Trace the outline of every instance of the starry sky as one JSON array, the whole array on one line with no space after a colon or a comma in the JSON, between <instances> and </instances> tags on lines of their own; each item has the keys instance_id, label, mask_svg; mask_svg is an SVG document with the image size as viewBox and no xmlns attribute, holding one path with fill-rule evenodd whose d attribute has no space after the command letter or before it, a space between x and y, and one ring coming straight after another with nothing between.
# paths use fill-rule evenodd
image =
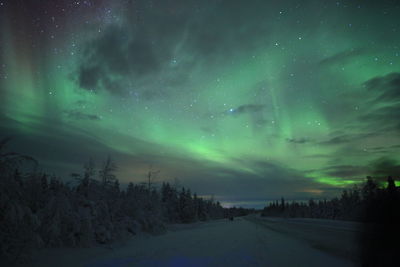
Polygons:
<instances>
[{"instance_id":1,"label":"starry sky","mask_svg":"<svg viewBox=\"0 0 400 267\"><path fill-rule=\"evenodd\" d=\"M367 176L400 175L400 20L400 1L372 1L266 0L261 1L209 0L145 0L87 1L0 0L0 137L13 136L10 150L31 155L39 160L44 171L57 174L67 180L71 172L81 172L83 163L90 157L100 163L109 155L116 161L121 184L144 181L149 168L160 170L155 182L169 181L188 187L202 196L212 196L226 205L260 206L267 200L284 196L289 199L323 198L337 195L343 188L362 181Z\"/></svg>"}]
</instances>

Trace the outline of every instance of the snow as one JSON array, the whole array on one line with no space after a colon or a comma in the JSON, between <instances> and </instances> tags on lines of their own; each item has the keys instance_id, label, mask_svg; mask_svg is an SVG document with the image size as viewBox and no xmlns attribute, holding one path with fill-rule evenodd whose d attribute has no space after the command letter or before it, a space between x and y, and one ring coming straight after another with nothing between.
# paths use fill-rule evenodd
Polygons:
<instances>
[{"instance_id":1,"label":"snow","mask_svg":"<svg viewBox=\"0 0 400 267\"><path fill-rule=\"evenodd\" d=\"M33 262L28 266L54 266L58 267L69 266L101 267L116 266L224 266L327 266L354 266L353 262L348 259L331 254L311 246L308 241L300 238L294 238L289 234L272 230L264 225L269 222L254 215L247 218L237 218L233 221L226 220L218 220L209 222L183 225L169 225L169 230L166 234L154 236L143 234L134 237L124 243L118 244L108 248L104 247L73 249L47 249L36 253L33 257ZM281 224L278 219L272 224Z\"/></svg>"}]
</instances>

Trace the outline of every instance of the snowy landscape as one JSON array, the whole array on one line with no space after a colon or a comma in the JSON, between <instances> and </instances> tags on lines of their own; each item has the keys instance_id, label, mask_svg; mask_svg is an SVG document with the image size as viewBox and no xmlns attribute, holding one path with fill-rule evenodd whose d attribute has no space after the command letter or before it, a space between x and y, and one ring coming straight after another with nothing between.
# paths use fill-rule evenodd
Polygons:
<instances>
[{"instance_id":1,"label":"snowy landscape","mask_svg":"<svg viewBox=\"0 0 400 267\"><path fill-rule=\"evenodd\" d=\"M312 267L348 266L363 267L399 267L400 260L400 0L40 0L0 0L0 267L120 267L124 266L197 267L209 266Z\"/></svg>"},{"instance_id":2,"label":"snowy landscape","mask_svg":"<svg viewBox=\"0 0 400 267\"><path fill-rule=\"evenodd\" d=\"M262 219L258 216L250 215L251 216L237 218L233 221L225 220L218 220L190 225L171 225L166 234L155 236L142 235L117 245L108 247L99 247L75 250L71 249L50 249L35 255L30 266L78 266L95 267L118 266L199 266L319 266L358 266L350 257L357 252L353 247L356 243L354 239L357 231L357 225L343 222L336 222L325 224L320 220L294 221L282 219ZM276 231L272 227L280 223L280 231ZM303 223L307 226L308 232L304 234ZM282 233L282 229L290 230L290 234ZM303 232L303 236L298 236L292 232L299 233Z\"/></svg>"},{"instance_id":3,"label":"snowy landscape","mask_svg":"<svg viewBox=\"0 0 400 267\"><path fill-rule=\"evenodd\" d=\"M121 189L115 174L116 166L110 157L105 160L98 171L95 170L93 161L89 160L84 166L82 174L73 174L76 183L65 183L53 176L48 181L48 175L37 171L23 172L18 169L29 164L37 166L36 160L28 156L4 151L9 139L3 139L0 143L0 192L1 202L0 251L2 265L10 266L208 266L362 266L392 266L399 232L392 227L400 220L397 210L400 200L400 191L392 178L388 177L386 187L381 186L369 176L362 186L343 191L340 197L330 200L286 203L284 199L271 203L262 210L238 208L225 208L212 199L203 199L184 187L179 188L163 182L159 189L152 182L153 171L149 170L147 183L137 184L130 183L125 190Z\"/></svg>"}]
</instances>

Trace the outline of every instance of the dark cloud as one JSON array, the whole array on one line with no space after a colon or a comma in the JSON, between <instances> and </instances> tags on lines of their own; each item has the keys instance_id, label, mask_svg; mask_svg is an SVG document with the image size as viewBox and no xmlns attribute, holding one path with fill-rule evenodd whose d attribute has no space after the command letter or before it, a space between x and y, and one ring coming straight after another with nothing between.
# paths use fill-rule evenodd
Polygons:
<instances>
[{"instance_id":1,"label":"dark cloud","mask_svg":"<svg viewBox=\"0 0 400 267\"><path fill-rule=\"evenodd\" d=\"M106 155L111 151L89 134L70 125L65 127L57 121L49 119L43 124L39 118L30 117L30 123L26 125L25 131L21 131L18 122L6 117L1 117L0 121L7 124L1 124L0 133L6 133L13 137L13 141L9 143L9 150L31 156L37 160L45 171L52 171L64 178L68 177L70 173L81 169L82 163L86 161L89 157L101 155Z\"/></svg>"},{"instance_id":2,"label":"dark cloud","mask_svg":"<svg viewBox=\"0 0 400 267\"><path fill-rule=\"evenodd\" d=\"M356 176L361 177L368 173L368 169L364 166L344 165L332 165L334 166L329 166L322 169L321 170L324 174L329 176L336 177L347 178L358 177Z\"/></svg>"},{"instance_id":3,"label":"dark cloud","mask_svg":"<svg viewBox=\"0 0 400 267\"><path fill-rule=\"evenodd\" d=\"M400 110L400 103L398 104L391 105L380 107L375 108L377 109L373 109L367 113L358 117L359 121L365 123L371 129L381 129L381 131L387 131L385 132L394 131L396 132L400 131L400 122L399 118Z\"/></svg>"},{"instance_id":4,"label":"dark cloud","mask_svg":"<svg viewBox=\"0 0 400 267\"><path fill-rule=\"evenodd\" d=\"M303 156L306 158L331 158L332 156L333 155L325 154L312 154L314 155L309 155Z\"/></svg>"},{"instance_id":5,"label":"dark cloud","mask_svg":"<svg viewBox=\"0 0 400 267\"><path fill-rule=\"evenodd\" d=\"M392 176L395 178L400 178L400 163L397 161L391 158L386 157L382 157L382 158L376 160L371 163L372 174L374 175L381 176Z\"/></svg>"},{"instance_id":6,"label":"dark cloud","mask_svg":"<svg viewBox=\"0 0 400 267\"><path fill-rule=\"evenodd\" d=\"M238 197L248 200L256 198L272 199L276 199L284 196L288 199L302 199L309 198L312 191L316 192L320 190L321 194L317 197L330 197L339 191L326 186L306 177L301 173L286 166L271 162L236 159L241 165L244 164L254 171L248 172L237 170L218 167L203 169L199 168L199 173L194 172L186 180L188 184L202 192L211 195L217 192L222 199L228 199Z\"/></svg>"},{"instance_id":7,"label":"dark cloud","mask_svg":"<svg viewBox=\"0 0 400 267\"><path fill-rule=\"evenodd\" d=\"M127 138L124 143L127 149L135 152L135 154L129 154L118 150L104 143L96 138L93 134L72 126L63 124L58 121L49 119L44 123L41 118L30 117L31 123L27 124L23 132L17 121L0 115L0 139L4 137L4 133L14 138L8 147L10 151L28 155L38 160L39 164L46 172L50 171L56 173L59 178L68 179L71 172L78 172L82 169L83 163L92 158L97 162L101 162L109 155L115 160L118 166L117 174L121 182L132 181L141 181L145 179L137 174L146 171L150 164L154 164L157 168L161 166L163 171L168 170L171 163L172 167L178 168L183 163L189 166L196 166L196 164L187 164L185 159L173 157L171 152L166 148L162 146L131 137L119 136L119 139ZM110 135L115 133L110 131L102 134ZM164 156L160 156L160 151L165 152Z\"/></svg>"},{"instance_id":8,"label":"dark cloud","mask_svg":"<svg viewBox=\"0 0 400 267\"><path fill-rule=\"evenodd\" d=\"M316 170L310 170L306 172L313 172L311 173L321 172L325 175L333 177L346 178L361 178L370 175L377 176L381 178L386 178L387 176L400 177L400 163L392 158L385 157L381 157L373 161L366 165L333 165Z\"/></svg>"},{"instance_id":9,"label":"dark cloud","mask_svg":"<svg viewBox=\"0 0 400 267\"><path fill-rule=\"evenodd\" d=\"M400 122L399 118L400 110L400 73L391 73L384 76L378 76L368 80L363 83L364 91L362 91L362 95L357 95L358 98L362 97L366 100L366 104L361 108L357 109L357 114L354 120L347 126L346 131L356 131L360 133L356 134L347 134L341 133L333 135L331 139L319 143L325 145L336 145L354 142L363 139L380 136L391 135L396 135L400 130ZM369 149L368 152L373 153L386 153L391 151L380 149Z\"/></svg>"},{"instance_id":10,"label":"dark cloud","mask_svg":"<svg viewBox=\"0 0 400 267\"><path fill-rule=\"evenodd\" d=\"M287 138L286 141L290 143L299 144L303 144L311 142L311 140L307 138Z\"/></svg>"},{"instance_id":11,"label":"dark cloud","mask_svg":"<svg viewBox=\"0 0 400 267\"><path fill-rule=\"evenodd\" d=\"M271 31L271 26L265 22L265 5L261 0L257 5L246 6L228 1L211 1L206 4L201 5L196 1L172 1L167 4L160 2L150 4L146 1L138 1L132 2L126 6L119 25L109 25L96 37L84 45L82 59L76 72L76 81L81 88L94 91L103 90L119 95L124 95L132 89L136 90L140 89L144 95L151 95L148 99L156 97L159 93L155 92L148 93L149 87L163 88L171 86L171 90L177 90L188 81L188 72L197 65L201 64L211 67L216 63L236 56L238 50L253 50L263 42L273 42L266 37ZM143 89L143 81L147 81L147 86ZM157 83L155 77L161 82Z\"/></svg>"},{"instance_id":12,"label":"dark cloud","mask_svg":"<svg viewBox=\"0 0 400 267\"><path fill-rule=\"evenodd\" d=\"M366 82L364 84L367 89L368 90L375 93L379 93L376 99L377 102L381 101L390 102L396 102L400 101L400 73L393 72L384 76L379 76L369 80Z\"/></svg>"},{"instance_id":13,"label":"dark cloud","mask_svg":"<svg viewBox=\"0 0 400 267\"><path fill-rule=\"evenodd\" d=\"M80 106L88 104L88 101L84 100L77 100L79 101L75 101L74 104Z\"/></svg>"},{"instance_id":14,"label":"dark cloud","mask_svg":"<svg viewBox=\"0 0 400 267\"><path fill-rule=\"evenodd\" d=\"M265 107L265 105L255 104L244 104L246 105L242 105L236 108L232 108L226 111L226 113L234 115L239 115L247 113L254 113L262 111Z\"/></svg>"},{"instance_id":15,"label":"dark cloud","mask_svg":"<svg viewBox=\"0 0 400 267\"><path fill-rule=\"evenodd\" d=\"M340 135L342 136L337 136L325 141L320 142L320 144L329 145L335 145L339 144L348 143L352 141L352 139L347 135Z\"/></svg>"},{"instance_id":16,"label":"dark cloud","mask_svg":"<svg viewBox=\"0 0 400 267\"><path fill-rule=\"evenodd\" d=\"M265 117L269 115L268 113L267 106L263 104L245 104L239 106L235 108L231 108L222 112L219 115L224 118L227 114L229 116L238 117L243 115L247 115L249 120L249 124L251 124L254 133L259 133L263 126L264 126L270 121L265 118Z\"/></svg>"},{"instance_id":17,"label":"dark cloud","mask_svg":"<svg viewBox=\"0 0 400 267\"><path fill-rule=\"evenodd\" d=\"M400 131L400 123L398 114L400 114L400 73L391 73L384 76L379 76L366 81L363 85L366 90L367 96L371 97L371 100L363 113L358 116L357 120L363 124L364 129L371 130L379 129L382 133L392 132L396 133Z\"/></svg>"},{"instance_id":18,"label":"dark cloud","mask_svg":"<svg viewBox=\"0 0 400 267\"><path fill-rule=\"evenodd\" d=\"M353 49L341 52L329 57L325 58L319 62L319 65L324 66L328 66L334 64L344 64L353 59L356 57L366 54L367 50L368 49L363 48L359 48L357 49Z\"/></svg>"},{"instance_id":19,"label":"dark cloud","mask_svg":"<svg viewBox=\"0 0 400 267\"><path fill-rule=\"evenodd\" d=\"M127 82L131 79L137 79L142 76L156 73L160 70L161 64L156 57L153 50L153 46L150 41L145 38L133 38L130 29L117 26L109 26L101 36L87 43L83 53L83 59L77 74L78 82L79 86L84 89L98 91L96 90L103 89L115 94L122 94L127 92L129 87Z\"/></svg>"},{"instance_id":20,"label":"dark cloud","mask_svg":"<svg viewBox=\"0 0 400 267\"><path fill-rule=\"evenodd\" d=\"M399 116L400 112L400 73L391 73L385 76L379 76L369 80L363 84L364 86L370 94L374 94L374 98L368 111L358 117L359 121L363 123L371 129L381 129L384 131L391 131L400 132L400 126Z\"/></svg>"},{"instance_id":21,"label":"dark cloud","mask_svg":"<svg viewBox=\"0 0 400 267\"><path fill-rule=\"evenodd\" d=\"M331 134L329 139L317 143L321 145L336 145L351 144L358 141L366 141L364 139L390 135L395 136L400 132L400 122L399 118L400 110L400 73L395 72L387 75L374 77L362 83L363 90L352 96L349 94L342 102L349 100L351 104L340 110L348 112L352 109L352 114L355 115L353 120L349 120L348 124L342 128L342 132ZM381 149L381 150L368 149L368 153L372 153L383 154L391 152L391 151ZM337 112L332 110L331 114L335 116L339 116ZM337 57L344 57L348 54L338 54ZM349 115L341 114L342 117ZM348 56L353 55L351 52ZM338 110L337 106L334 110Z\"/></svg>"},{"instance_id":22,"label":"dark cloud","mask_svg":"<svg viewBox=\"0 0 400 267\"><path fill-rule=\"evenodd\" d=\"M382 133L380 132L371 132L369 133L349 134L343 134L336 136L324 141L318 143L318 144L325 145L338 145L352 142L357 141L363 139L374 137Z\"/></svg>"},{"instance_id":23,"label":"dark cloud","mask_svg":"<svg viewBox=\"0 0 400 267\"><path fill-rule=\"evenodd\" d=\"M80 87L87 90L94 90L98 89L98 86L101 81L101 77L103 76L103 71L100 67L96 66L94 67L81 67L81 68L78 75L78 82Z\"/></svg>"},{"instance_id":24,"label":"dark cloud","mask_svg":"<svg viewBox=\"0 0 400 267\"><path fill-rule=\"evenodd\" d=\"M68 118L76 120L91 120L95 121L97 120L101 120L101 119L98 115L85 113L75 110L66 110L68 111L64 111L64 112Z\"/></svg>"},{"instance_id":25,"label":"dark cloud","mask_svg":"<svg viewBox=\"0 0 400 267\"><path fill-rule=\"evenodd\" d=\"M392 149L390 147L386 147L387 146L383 147L370 147L368 148L368 152L378 154L386 154L392 152Z\"/></svg>"},{"instance_id":26,"label":"dark cloud","mask_svg":"<svg viewBox=\"0 0 400 267\"><path fill-rule=\"evenodd\" d=\"M223 167L218 164L209 161L192 159L186 155L179 155L165 147L127 136L124 144L135 153L126 153L110 147L96 139L93 135L73 127L67 127L47 120L46 124L42 124L40 119L31 118L32 122L28 127L31 134L22 133L18 123L4 117L1 121L8 123L0 124L0 132L14 137L15 142L11 142L9 147L10 151L15 151L33 156L38 161L45 171L53 171L63 179L69 179L71 172L81 172L83 163L91 157L98 163L105 159L108 154L115 160L118 166L117 174L123 184L130 182L143 182L150 163L161 172L155 183L160 183L165 180L172 181L176 178L181 179L182 185L189 187L192 191L207 195L215 195L217 199L239 198L251 201L255 199L275 199L284 196L288 198L301 199L310 197L309 189L319 188L325 185L317 183L294 170L277 163L239 159L231 159L241 165L247 166L254 171L250 172ZM2 126L8 124L8 129Z\"/></svg>"},{"instance_id":27,"label":"dark cloud","mask_svg":"<svg viewBox=\"0 0 400 267\"><path fill-rule=\"evenodd\" d=\"M208 134L214 134L219 131L216 128L208 126L204 126L199 128L205 133Z\"/></svg>"}]
</instances>

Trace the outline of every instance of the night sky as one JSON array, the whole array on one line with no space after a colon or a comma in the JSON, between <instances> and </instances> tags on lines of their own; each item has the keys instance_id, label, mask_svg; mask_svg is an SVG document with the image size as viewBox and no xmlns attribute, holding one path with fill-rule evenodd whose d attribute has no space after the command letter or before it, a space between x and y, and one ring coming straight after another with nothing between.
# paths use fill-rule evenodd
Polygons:
<instances>
[{"instance_id":1,"label":"night sky","mask_svg":"<svg viewBox=\"0 0 400 267\"><path fill-rule=\"evenodd\" d=\"M182 0L144 1L90 1L0 0L0 136L14 136L8 150L31 155L38 159L44 171L57 174L67 181L71 172L81 172L83 164L90 156L99 163L109 155L116 161L121 184L144 181L150 165L160 172L155 182L169 181L188 187L202 196L211 196L227 205L257 205L273 198L302 199L332 197L346 187L363 180L367 176L400 175L400 1L281 1Z\"/></svg>"}]
</instances>

